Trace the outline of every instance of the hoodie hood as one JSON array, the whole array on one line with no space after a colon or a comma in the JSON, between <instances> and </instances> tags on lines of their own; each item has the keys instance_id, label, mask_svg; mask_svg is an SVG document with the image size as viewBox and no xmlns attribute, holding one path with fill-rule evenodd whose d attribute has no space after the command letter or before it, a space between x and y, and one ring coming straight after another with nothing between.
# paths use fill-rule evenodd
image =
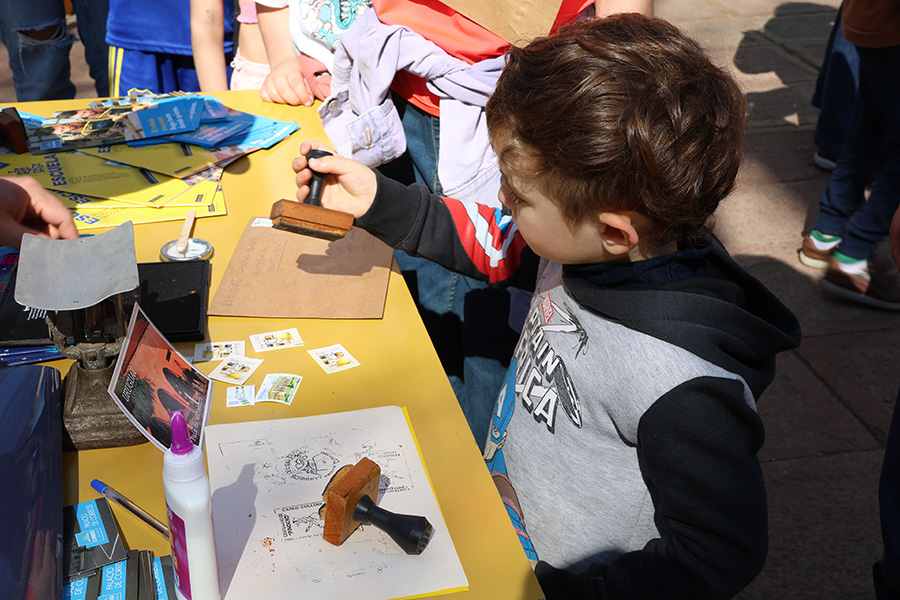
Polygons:
<instances>
[{"instance_id":1,"label":"hoodie hood","mask_svg":"<svg viewBox=\"0 0 900 600\"><path fill-rule=\"evenodd\" d=\"M600 288L580 276L577 267L564 266L563 275L565 287L582 305L628 327L678 346L743 377L756 399L774 377L774 360L777 353L799 346L801 339L800 325L796 317L764 285L735 262L716 238L712 237L706 239L712 248L703 261L704 276L681 279L651 288Z\"/></svg>"}]
</instances>

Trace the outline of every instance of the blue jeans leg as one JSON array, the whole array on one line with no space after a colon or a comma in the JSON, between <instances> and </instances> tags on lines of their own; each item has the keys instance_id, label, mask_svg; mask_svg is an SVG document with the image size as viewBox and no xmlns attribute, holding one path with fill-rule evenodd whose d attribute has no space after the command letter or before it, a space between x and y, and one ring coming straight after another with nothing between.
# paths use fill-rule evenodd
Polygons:
<instances>
[{"instance_id":1,"label":"blue jeans leg","mask_svg":"<svg viewBox=\"0 0 900 600\"><path fill-rule=\"evenodd\" d=\"M76 90L70 78L69 52L76 38L66 29L64 8L62 0L0 0L0 35L9 55L9 62L18 101L30 101L74 98ZM42 30L49 27L57 27L47 39L40 40L23 33L27 31Z\"/></svg>"},{"instance_id":2,"label":"blue jeans leg","mask_svg":"<svg viewBox=\"0 0 900 600\"><path fill-rule=\"evenodd\" d=\"M828 235L843 236L851 218L865 201L866 183L861 166L869 160L874 128L878 122L877 115L873 113L873 107L868 104L864 92L860 90L849 129L828 185L819 203L819 213L814 228Z\"/></svg>"},{"instance_id":3,"label":"blue jeans leg","mask_svg":"<svg viewBox=\"0 0 900 600\"><path fill-rule=\"evenodd\" d=\"M108 58L108 45L106 41L106 25L109 9L109 0L72 0L77 22L78 34L82 41L90 75L94 81L97 95L101 97L109 96Z\"/></svg>"}]
</instances>

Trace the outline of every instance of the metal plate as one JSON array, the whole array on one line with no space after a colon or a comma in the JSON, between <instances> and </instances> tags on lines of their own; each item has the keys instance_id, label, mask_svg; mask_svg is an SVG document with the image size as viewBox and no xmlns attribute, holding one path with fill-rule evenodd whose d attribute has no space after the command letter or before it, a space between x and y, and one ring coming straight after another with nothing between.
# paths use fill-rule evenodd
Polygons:
<instances>
[{"instance_id":1,"label":"metal plate","mask_svg":"<svg viewBox=\"0 0 900 600\"><path fill-rule=\"evenodd\" d=\"M113 295L132 290L139 285L132 221L128 221L112 230L98 235L70 240L52 240L29 234L23 236L17 268L18 272L15 291L15 301L24 306L48 310L72 310L90 307Z\"/></svg>"}]
</instances>

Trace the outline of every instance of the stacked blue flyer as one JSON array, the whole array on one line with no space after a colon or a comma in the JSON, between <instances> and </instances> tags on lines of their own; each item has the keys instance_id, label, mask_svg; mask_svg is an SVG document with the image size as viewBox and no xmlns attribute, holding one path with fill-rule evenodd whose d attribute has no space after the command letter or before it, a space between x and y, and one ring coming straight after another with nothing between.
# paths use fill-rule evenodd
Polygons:
<instances>
[{"instance_id":1,"label":"stacked blue flyer","mask_svg":"<svg viewBox=\"0 0 900 600\"><path fill-rule=\"evenodd\" d=\"M123 143L135 146L141 146L171 142L194 144L210 150L226 146L269 148L298 129L297 123L279 121L229 108L215 97L179 92L172 93L114 98L94 102L88 107L74 110L58 111L35 127L28 130L28 144L32 155Z\"/></svg>"}]
</instances>

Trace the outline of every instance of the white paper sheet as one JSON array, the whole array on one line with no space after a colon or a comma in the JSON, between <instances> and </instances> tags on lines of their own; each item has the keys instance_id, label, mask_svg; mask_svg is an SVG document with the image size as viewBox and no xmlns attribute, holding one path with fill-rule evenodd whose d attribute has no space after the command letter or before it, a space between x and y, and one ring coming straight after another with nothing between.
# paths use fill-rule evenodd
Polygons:
<instances>
[{"instance_id":1,"label":"white paper sheet","mask_svg":"<svg viewBox=\"0 0 900 600\"><path fill-rule=\"evenodd\" d=\"M381 600L467 588L467 580L442 517L402 408L393 406L310 417L207 426L207 458L213 496L213 511L222 599L277 598ZM378 505L393 513L425 516L435 529L432 539L421 555L406 555L387 534L372 526L361 526L342 546L334 546L322 539L323 523L318 514L324 489L339 467L356 463L365 455L381 467Z\"/></svg>"}]
</instances>

